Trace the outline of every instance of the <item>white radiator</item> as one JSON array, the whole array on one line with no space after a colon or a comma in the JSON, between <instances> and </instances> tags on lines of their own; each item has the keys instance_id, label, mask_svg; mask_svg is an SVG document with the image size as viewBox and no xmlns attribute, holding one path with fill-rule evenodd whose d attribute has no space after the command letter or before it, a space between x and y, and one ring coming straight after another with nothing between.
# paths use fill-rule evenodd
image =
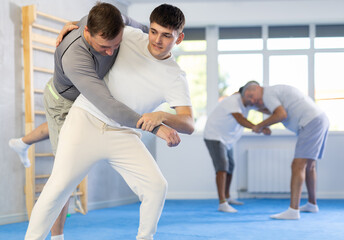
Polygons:
<instances>
[{"instance_id":1,"label":"white radiator","mask_svg":"<svg viewBox=\"0 0 344 240\"><path fill-rule=\"evenodd\" d=\"M294 149L288 148L250 148L247 153L248 172L248 192L255 193L286 193L290 192L291 166L294 154Z\"/></svg>"}]
</instances>

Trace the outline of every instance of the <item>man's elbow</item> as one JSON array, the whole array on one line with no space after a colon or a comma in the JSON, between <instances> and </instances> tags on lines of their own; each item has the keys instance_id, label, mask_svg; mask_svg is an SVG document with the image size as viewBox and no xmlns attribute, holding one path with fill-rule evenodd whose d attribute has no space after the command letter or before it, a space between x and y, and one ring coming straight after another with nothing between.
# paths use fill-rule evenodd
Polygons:
<instances>
[{"instance_id":1,"label":"man's elbow","mask_svg":"<svg viewBox=\"0 0 344 240\"><path fill-rule=\"evenodd\" d=\"M194 131L194 124L190 125L189 125L187 130L186 133L186 134L191 135Z\"/></svg>"},{"instance_id":2,"label":"man's elbow","mask_svg":"<svg viewBox=\"0 0 344 240\"><path fill-rule=\"evenodd\" d=\"M280 121L281 121L285 120L288 116L286 112L285 111L279 114Z\"/></svg>"},{"instance_id":3,"label":"man's elbow","mask_svg":"<svg viewBox=\"0 0 344 240\"><path fill-rule=\"evenodd\" d=\"M190 135L194 132L195 128L194 125L194 121L192 117L189 119L188 120L186 126L185 133L189 135Z\"/></svg>"}]
</instances>

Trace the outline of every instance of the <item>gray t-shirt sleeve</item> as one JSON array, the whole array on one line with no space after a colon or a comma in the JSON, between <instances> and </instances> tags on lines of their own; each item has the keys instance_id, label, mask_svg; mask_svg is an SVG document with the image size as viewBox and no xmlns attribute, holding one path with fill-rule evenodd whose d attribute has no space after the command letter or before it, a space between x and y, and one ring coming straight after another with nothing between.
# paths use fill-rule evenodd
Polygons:
<instances>
[{"instance_id":1,"label":"gray t-shirt sleeve","mask_svg":"<svg viewBox=\"0 0 344 240\"><path fill-rule=\"evenodd\" d=\"M75 87L92 103L107 116L122 125L127 127L136 128L136 124L141 116L124 104L117 100L112 96L103 79L99 78L95 70L94 63L91 56L86 56L90 53L79 48L77 51L67 51L62 59L63 70Z\"/></svg>"}]
</instances>

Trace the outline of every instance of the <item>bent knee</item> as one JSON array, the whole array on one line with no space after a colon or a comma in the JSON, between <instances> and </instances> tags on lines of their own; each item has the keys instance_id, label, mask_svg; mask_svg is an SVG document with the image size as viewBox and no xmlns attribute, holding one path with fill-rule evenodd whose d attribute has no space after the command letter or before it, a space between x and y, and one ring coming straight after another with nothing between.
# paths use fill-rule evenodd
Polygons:
<instances>
[{"instance_id":1,"label":"bent knee","mask_svg":"<svg viewBox=\"0 0 344 240\"><path fill-rule=\"evenodd\" d=\"M152 189L151 187L152 191L153 191L157 193L165 194L167 193L168 185L167 180L162 176L158 177L156 177L152 183Z\"/></svg>"}]
</instances>

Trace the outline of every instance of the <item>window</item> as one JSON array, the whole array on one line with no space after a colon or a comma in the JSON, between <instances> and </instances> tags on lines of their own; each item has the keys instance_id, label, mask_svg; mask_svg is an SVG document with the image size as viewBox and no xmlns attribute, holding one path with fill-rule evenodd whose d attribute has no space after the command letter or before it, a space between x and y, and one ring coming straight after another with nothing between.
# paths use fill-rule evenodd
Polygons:
<instances>
[{"instance_id":1,"label":"window","mask_svg":"<svg viewBox=\"0 0 344 240\"><path fill-rule=\"evenodd\" d=\"M182 55L177 58L177 62L186 73L187 74L187 78L189 85L190 93L193 109L193 114L196 121L202 116L206 115L206 105L207 101L206 92L206 55Z\"/></svg>"},{"instance_id":2,"label":"window","mask_svg":"<svg viewBox=\"0 0 344 240\"><path fill-rule=\"evenodd\" d=\"M344 57L344 25L316 25L316 35L314 41L314 46L317 52L315 53L314 60L314 78L315 92L314 97L316 102L326 113L330 121L330 130L337 131L344 131L344 111L342 111L344 104L344 71L343 67Z\"/></svg>"},{"instance_id":3,"label":"window","mask_svg":"<svg viewBox=\"0 0 344 240\"><path fill-rule=\"evenodd\" d=\"M215 31L209 31L207 38L211 39L211 46L207 46L204 28L185 29L185 40L176 48L175 55L180 66L186 71L190 89L196 121L206 115L206 105L208 101L213 103L218 99L207 99L207 90L210 97L215 98L214 89L218 88L218 96L227 96L235 92L248 81L255 80L264 86L283 84L294 86L310 97L325 111L330 120L330 130L337 131L344 131L344 113L342 109L344 105L344 70L342 66L344 61L344 24L330 25L318 25L278 26L229 27L216 27ZM211 74L217 71L218 78L207 83L207 49L217 49L217 53L211 52L211 59L217 59L218 64L210 69ZM248 119L256 124L263 119L263 115L251 110ZM283 124L278 124L272 127L284 129ZM207 89L207 85L212 87Z\"/></svg>"},{"instance_id":4,"label":"window","mask_svg":"<svg viewBox=\"0 0 344 240\"><path fill-rule=\"evenodd\" d=\"M227 96L232 94L238 91L241 86L245 85L248 81L253 80L257 81L262 85L263 75L263 59L262 54L221 54L218 59L219 69L219 83L218 81L219 89L219 96Z\"/></svg>"},{"instance_id":5,"label":"window","mask_svg":"<svg viewBox=\"0 0 344 240\"><path fill-rule=\"evenodd\" d=\"M330 130L344 131L344 113L343 109L344 105L344 71L343 67L344 57L344 52L339 53L317 53L315 56L315 100L320 107L325 111L330 121Z\"/></svg>"},{"instance_id":6,"label":"window","mask_svg":"<svg viewBox=\"0 0 344 240\"><path fill-rule=\"evenodd\" d=\"M275 50L282 49L286 50L291 49L309 49L310 47L309 30L309 26L273 26L268 28L268 35L267 48L270 50Z\"/></svg>"},{"instance_id":7,"label":"window","mask_svg":"<svg viewBox=\"0 0 344 240\"><path fill-rule=\"evenodd\" d=\"M229 51L262 50L263 48L262 31L261 27L230 27L232 28L226 27L228 28L220 28L219 32L218 51Z\"/></svg>"},{"instance_id":8,"label":"window","mask_svg":"<svg viewBox=\"0 0 344 240\"><path fill-rule=\"evenodd\" d=\"M314 44L316 49L323 49L340 48L344 48L344 37L317 37L319 38L315 38L315 40Z\"/></svg>"},{"instance_id":9,"label":"window","mask_svg":"<svg viewBox=\"0 0 344 240\"><path fill-rule=\"evenodd\" d=\"M228 27L228 28L219 28L219 35L218 48L219 52L218 61L219 70L218 75L218 88L220 97L232 95L235 91L236 92L249 81L254 80L258 82L262 85L263 81L263 56L262 52L263 48L262 29L261 27ZM250 111L248 118L251 122L256 123L262 121L263 117L261 113L254 111Z\"/></svg>"},{"instance_id":10,"label":"window","mask_svg":"<svg viewBox=\"0 0 344 240\"><path fill-rule=\"evenodd\" d=\"M342 48L344 48L344 25L317 25L316 28L316 37L314 41L315 48L318 49Z\"/></svg>"},{"instance_id":11,"label":"window","mask_svg":"<svg viewBox=\"0 0 344 240\"><path fill-rule=\"evenodd\" d=\"M178 45L174 48L173 52L179 65L186 73L186 77L188 81L192 105L193 107L193 113L196 123L202 116L206 116L207 90L207 85L206 78L207 80L206 65L206 53L205 28L187 28L183 30L185 36L183 41Z\"/></svg>"},{"instance_id":12,"label":"window","mask_svg":"<svg viewBox=\"0 0 344 240\"><path fill-rule=\"evenodd\" d=\"M269 85L273 85L282 84L290 85L297 88L301 91L306 95L308 95L308 57L304 55L279 55L277 56L270 56L269 63Z\"/></svg>"}]
</instances>

